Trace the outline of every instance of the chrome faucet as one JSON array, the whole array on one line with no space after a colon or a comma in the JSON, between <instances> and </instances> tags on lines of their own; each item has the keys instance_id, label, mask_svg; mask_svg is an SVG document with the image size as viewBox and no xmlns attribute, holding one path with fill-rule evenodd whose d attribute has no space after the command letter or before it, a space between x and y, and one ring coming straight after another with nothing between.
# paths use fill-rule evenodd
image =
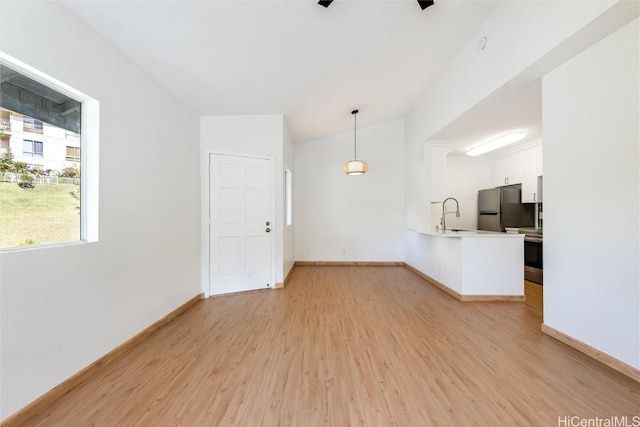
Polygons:
<instances>
[{"instance_id":1,"label":"chrome faucet","mask_svg":"<svg viewBox=\"0 0 640 427\"><path fill-rule=\"evenodd\" d=\"M446 223L445 219L447 213L452 213L453 211L450 212L446 211L446 204L448 200L452 200L455 201L456 205L456 217L460 217L459 204L459 203L456 198L450 197L444 200L442 204L442 219L441 217L442 232L445 233L446 231Z\"/></svg>"}]
</instances>

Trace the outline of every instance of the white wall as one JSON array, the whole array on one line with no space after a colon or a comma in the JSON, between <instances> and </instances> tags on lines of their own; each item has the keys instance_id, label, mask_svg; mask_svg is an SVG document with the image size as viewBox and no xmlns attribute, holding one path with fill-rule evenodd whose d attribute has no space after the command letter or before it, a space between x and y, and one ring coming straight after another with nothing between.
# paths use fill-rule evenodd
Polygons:
<instances>
[{"instance_id":1,"label":"white wall","mask_svg":"<svg viewBox=\"0 0 640 427\"><path fill-rule=\"evenodd\" d=\"M190 111L62 6L52 2L27 3L23 2L3 2L0 17L0 36L3 51L100 101L100 240L96 243L0 253L0 317L2 328L0 355L0 418L7 417L199 293L199 235L198 116Z\"/></svg>"},{"instance_id":2,"label":"white wall","mask_svg":"<svg viewBox=\"0 0 640 427\"><path fill-rule=\"evenodd\" d=\"M295 143L290 134L285 123L284 128L284 145L283 149L284 157L284 166L292 173L292 177L291 181L292 185L291 201L292 205L292 224L284 226L283 251L283 276L285 279L293 267L295 262L295 231L296 223L295 214L296 210L295 203L295 188L296 184L295 165Z\"/></svg>"},{"instance_id":3,"label":"white wall","mask_svg":"<svg viewBox=\"0 0 640 427\"><path fill-rule=\"evenodd\" d=\"M208 186L208 155L206 150L212 150L221 152L268 157L274 159L275 215L272 228L275 238L275 250L274 259L276 284L283 282L284 224L284 129L283 115L255 115L253 116L201 116L200 123L201 172L202 187L204 192ZM201 239L202 251L201 271L203 280L202 287L204 292L208 295L208 251L207 194L202 194L202 211L201 215L202 227L202 235ZM291 144L290 140L287 145Z\"/></svg>"},{"instance_id":4,"label":"white wall","mask_svg":"<svg viewBox=\"0 0 640 427\"><path fill-rule=\"evenodd\" d=\"M489 156L472 157L464 155L448 155L447 160L447 196L456 198L460 206L460 218L456 217L455 214L448 214L446 218L447 228L452 227L466 229L477 229L477 219L478 215L477 204L478 191L483 189L492 188L493 159ZM455 203L449 201L446 207L450 211L455 209ZM439 215L441 215L441 204L437 204L440 208Z\"/></svg>"},{"instance_id":5,"label":"white wall","mask_svg":"<svg viewBox=\"0 0 640 427\"><path fill-rule=\"evenodd\" d=\"M347 132L323 138L296 144L296 186L295 190L296 212L296 261L402 261L403 211L403 119L398 119L358 129L358 157L368 162L370 171L361 176L347 176L342 171L342 163L353 158L353 132Z\"/></svg>"},{"instance_id":6,"label":"white wall","mask_svg":"<svg viewBox=\"0 0 640 427\"><path fill-rule=\"evenodd\" d=\"M640 256L640 228L639 93L639 23L637 19L569 61L543 78L543 129L545 172L545 240L544 251L545 273L544 313L545 323L630 365L640 369L640 278L638 268Z\"/></svg>"}]
</instances>

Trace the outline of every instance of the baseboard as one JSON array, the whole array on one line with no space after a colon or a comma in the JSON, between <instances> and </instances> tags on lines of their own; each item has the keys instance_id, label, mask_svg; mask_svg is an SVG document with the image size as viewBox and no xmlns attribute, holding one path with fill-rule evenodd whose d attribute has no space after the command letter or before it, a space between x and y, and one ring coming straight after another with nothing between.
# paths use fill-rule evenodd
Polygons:
<instances>
[{"instance_id":1,"label":"baseboard","mask_svg":"<svg viewBox=\"0 0 640 427\"><path fill-rule=\"evenodd\" d=\"M403 263L404 267L411 271L420 277L424 280L438 288L453 297L461 301L463 296L457 292L440 282L425 274L419 270L409 264Z\"/></svg>"},{"instance_id":2,"label":"baseboard","mask_svg":"<svg viewBox=\"0 0 640 427\"><path fill-rule=\"evenodd\" d=\"M10 427L22 425L31 418L42 412L63 396L82 383L88 380L102 368L116 361L136 346L155 332L172 321L177 317L188 310L205 296L201 293L188 301L123 343L50 390L13 414L3 420L0 424L1 427Z\"/></svg>"},{"instance_id":3,"label":"baseboard","mask_svg":"<svg viewBox=\"0 0 640 427\"><path fill-rule=\"evenodd\" d=\"M462 295L461 301L468 302L522 302L526 301L526 295Z\"/></svg>"},{"instance_id":4,"label":"baseboard","mask_svg":"<svg viewBox=\"0 0 640 427\"><path fill-rule=\"evenodd\" d=\"M420 277L424 280L440 289L446 293L463 302L523 302L527 299L523 294L522 296L516 295L463 295L454 290L442 283L425 274L409 264L403 263L404 267Z\"/></svg>"},{"instance_id":5,"label":"baseboard","mask_svg":"<svg viewBox=\"0 0 640 427\"><path fill-rule=\"evenodd\" d=\"M275 287L278 288L283 288L290 282L292 275L293 271L294 271L296 266L296 262L295 261L289 270L283 282L278 282Z\"/></svg>"},{"instance_id":6,"label":"baseboard","mask_svg":"<svg viewBox=\"0 0 640 427\"><path fill-rule=\"evenodd\" d=\"M541 331L546 334L571 347L604 364L640 383L640 370L621 361L587 344L543 323L541 326Z\"/></svg>"},{"instance_id":7,"label":"baseboard","mask_svg":"<svg viewBox=\"0 0 640 427\"><path fill-rule=\"evenodd\" d=\"M292 266L289 270L284 280L283 285L285 286L290 282L294 271L296 267L296 263L294 262Z\"/></svg>"},{"instance_id":8,"label":"baseboard","mask_svg":"<svg viewBox=\"0 0 640 427\"><path fill-rule=\"evenodd\" d=\"M369 261L345 261L347 262L339 261L296 261L294 266L403 266L405 263L398 261L385 261L381 262Z\"/></svg>"}]
</instances>

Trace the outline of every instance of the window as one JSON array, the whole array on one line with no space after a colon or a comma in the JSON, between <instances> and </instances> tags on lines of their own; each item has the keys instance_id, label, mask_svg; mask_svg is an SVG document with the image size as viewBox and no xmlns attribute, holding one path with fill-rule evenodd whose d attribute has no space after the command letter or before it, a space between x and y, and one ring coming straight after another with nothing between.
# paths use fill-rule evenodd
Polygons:
<instances>
[{"instance_id":1,"label":"window","mask_svg":"<svg viewBox=\"0 0 640 427\"><path fill-rule=\"evenodd\" d=\"M65 159L68 161L76 162L80 162L80 147L78 147L66 146L66 154Z\"/></svg>"},{"instance_id":2,"label":"window","mask_svg":"<svg viewBox=\"0 0 640 427\"><path fill-rule=\"evenodd\" d=\"M30 117L25 116L23 119L23 131L26 132L39 134L43 134L43 122Z\"/></svg>"},{"instance_id":3,"label":"window","mask_svg":"<svg viewBox=\"0 0 640 427\"><path fill-rule=\"evenodd\" d=\"M57 245L65 243L98 241L98 135L99 102L63 83L0 51L0 73L3 77L0 107L2 118L9 117L11 121L22 120L22 131L35 136L27 139L11 138L9 148L0 154L0 250L14 250L33 245ZM42 135L45 126L48 134L39 141L37 135Z\"/></svg>"},{"instance_id":4,"label":"window","mask_svg":"<svg viewBox=\"0 0 640 427\"><path fill-rule=\"evenodd\" d=\"M285 168L285 225L292 225L292 175L291 171L287 168Z\"/></svg>"},{"instance_id":5,"label":"window","mask_svg":"<svg viewBox=\"0 0 640 427\"><path fill-rule=\"evenodd\" d=\"M43 142L39 141L27 140L23 140L23 155L31 157L43 157Z\"/></svg>"}]
</instances>

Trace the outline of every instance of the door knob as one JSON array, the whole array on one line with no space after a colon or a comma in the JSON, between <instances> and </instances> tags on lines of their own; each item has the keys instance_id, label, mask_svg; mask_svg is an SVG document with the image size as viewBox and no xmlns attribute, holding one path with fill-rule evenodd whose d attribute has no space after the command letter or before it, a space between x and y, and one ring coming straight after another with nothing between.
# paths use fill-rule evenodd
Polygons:
<instances>
[{"instance_id":1,"label":"door knob","mask_svg":"<svg viewBox=\"0 0 640 427\"><path fill-rule=\"evenodd\" d=\"M270 223L268 220L265 225L268 226L270 225Z\"/></svg>"},{"instance_id":2,"label":"door knob","mask_svg":"<svg viewBox=\"0 0 640 427\"><path fill-rule=\"evenodd\" d=\"M265 230L268 234L271 230L271 229L267 227Z\"/></svg>"}]
</instances>

